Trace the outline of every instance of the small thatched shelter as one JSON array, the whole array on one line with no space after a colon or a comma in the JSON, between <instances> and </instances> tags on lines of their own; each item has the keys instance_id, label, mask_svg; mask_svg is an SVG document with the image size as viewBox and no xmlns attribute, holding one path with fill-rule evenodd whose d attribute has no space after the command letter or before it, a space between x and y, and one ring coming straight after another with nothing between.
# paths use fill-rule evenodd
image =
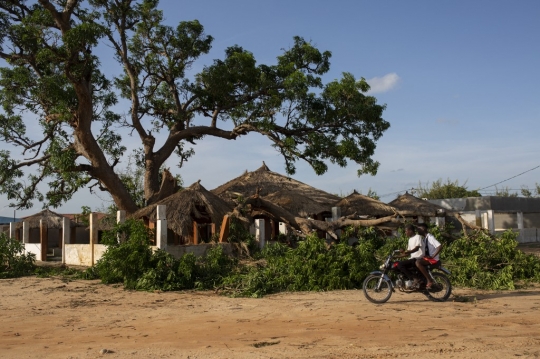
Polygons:
<instances>
[{"instance_id":1,"label":"small thatched shelter","mask_svg":"<svg viewBox=\"0 0 540 359\"><path fill-rule=\"evenodd\" d=\"M193 238L194 234L194 226L207 227L208 230L199 232L199 235L203 237L202 240L206 240L210 234L209 230L218 231L225 215L233 211L233 206L214 194L204 188L199 181L190 186L154 204L141 209L130 216L131 218L144 219L148 224L155 223L157 214L156 205L166 205L166 212L167 226L169 231L168 240L169 244L199 243L199 238Z\"/></svg>"},{"instance_id":2,"label":"small thatched shelter","mask_svg":"<svg viewBox=\"0 0 540 359\"><path fill-rule=\"evenodd\" d=\"M367 196L361 194L354 190L353 193L342 199L333 206L341 207L341 214L344 216L348 216L355 213L359 216L365 216L378 218L393 215L398 211L392 206Z\"/></svg>"},{"instance_id":3,"label":"small thatched shelter","mask_svg":"<svg viewBox=\"0 0 540 359\"><path fill-rule=\"evenodd\" d=\"M16 223L16 228L18 229L23 227L23 222L27 222L30 228L39 228L41 220L49 228L57 229L61 229L63 225L63 219L66 218L65 216L54 212L47 209L42 211L33 215L21 218L21 221ZM70 221L70 226L72 227L83 226L73 221Z\"/></svg>"},{"instance_id":4,"label":"small thatched shelter","mask_svg":"<svg viewBox=\"0 0 540 359\"><path fill-rule=\"evenodd\" d=\"M291 178L272 171L264 164L258 169L252 172L246 172L242 175L212 190L213 193L228 201L234 201L240 196L246 198L258 193L260 197L275 200L275 203L287 209L295 215L302 217L315 216L324 212L331 213L331 209L334 203L338 201L339 197L321 190L315 188Z\"/></svg>"},{"instance_id":5,"label":"small thatched shelter","mask_svg":"<svg viewBox=\"0 0 540 359\"><path fill-rule=\"evenodd\" d=\"M21 221L16 223L16 236L19 240L23 240L23 224L24 222L28 223L29 233L28 243L39 243L46 239L48 249L59 248L62 242L61 238L63 229L63 222L64 218L70 219L70 235L72 243L87 243L89 240L89 236L84 223L79 223L71 219L69 215L63 215L46 209L33 215L22 218ZM43 231L41 230L40 223L44 225Z\"/></svg>"},{"instance_id":6,"label":"small thatched shelter","mask_svg":"<svg viewBox=\"0 0 540 359\"><path fill-rule=\"evenodd\" d=\"M444 217L446 214L446 209L442 207L416 197L406 192L406 193L400 196L388 204L397 209L400 215L407 217Z\"/></svg>"}]
</instances>

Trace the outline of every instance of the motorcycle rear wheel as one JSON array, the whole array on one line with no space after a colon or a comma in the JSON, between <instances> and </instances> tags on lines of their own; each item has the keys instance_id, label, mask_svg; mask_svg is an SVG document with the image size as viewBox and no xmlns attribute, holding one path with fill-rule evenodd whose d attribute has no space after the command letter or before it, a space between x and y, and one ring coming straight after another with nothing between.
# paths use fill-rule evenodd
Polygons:
<instances>
[{"instance_id":1,"label":"motorcycle rear wheel","mask_svg":"<svg viewBox=\"0 0 540 359\"><path fill-rule=\"evenodd\" d=\"M432 275L435 280L433 284L432 289L426 289L426 294L430 300L438 302L442 302L447 300L451 294L452 288L451 283L447 276L441 273L433 272Z\"/></svg>"},{"instance_id":2,"label":"motorcycle rear wheel","mask_svg":"<svg viewBox=\"0 0 540 359\"><path fill-rule=\"evenodd\" d=\"M392 294L392 285L391 281L383 278L379 275L369 275L365 280L363 284L363 291L365 296L369 301L373 303L380 304L387 302L390 298Z\"/></svg>"}]
</instances>

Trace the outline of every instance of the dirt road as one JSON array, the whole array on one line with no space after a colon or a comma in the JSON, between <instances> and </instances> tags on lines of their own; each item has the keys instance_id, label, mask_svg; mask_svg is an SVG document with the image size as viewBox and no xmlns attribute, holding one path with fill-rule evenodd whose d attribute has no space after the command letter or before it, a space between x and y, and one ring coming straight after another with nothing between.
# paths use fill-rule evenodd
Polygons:
<instances>
[{"instance_id":1,"label":"dirt road","mask_svg":"<svg viewBox=\"0 0 540 359\"><path fill-rule=\"evenodd\" d=\"M360 291L340 291L317 293L285 293L258 299L225 297L206 292L154 293L125 291L119 287L105 286L96 281L63 281L59 278L27 278L0 281L0 358L403 358L540 358L540 287L510 292L487 292L455 289L453 297L446 303L432 303L420 294L394 294L388 303L379 306L369 303Z\"/></svg>"}]
</instances>

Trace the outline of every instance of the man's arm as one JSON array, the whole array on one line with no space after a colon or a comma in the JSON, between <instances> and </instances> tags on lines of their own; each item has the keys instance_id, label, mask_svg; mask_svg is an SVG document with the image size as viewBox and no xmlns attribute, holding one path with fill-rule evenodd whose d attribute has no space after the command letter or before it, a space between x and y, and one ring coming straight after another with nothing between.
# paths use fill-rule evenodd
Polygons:
<instances>
[{"instance_id":1,"label":"man's arm","mask_svg":"<svg viewBox=\"0 0 540 359\"><path fill-rule=\"evenodd\" d=\"M418 245L411 250L405 250L401 249L400 252L404 255L408 255L414 253L420 249L422 247Z\"/></svg>"},{"instance_id":2,"label":"man's arm","mask_svg":"<svg viewBox=\"0 0 540 359\"><path fill-rule=\"evenodd\" d=\"M442 249L443 245L442 244L438 246L435 250L435 251L432 255L428 256L425 256L429 258L433 258L435 257L439 254Z\"/></svg>"}]
</instances>

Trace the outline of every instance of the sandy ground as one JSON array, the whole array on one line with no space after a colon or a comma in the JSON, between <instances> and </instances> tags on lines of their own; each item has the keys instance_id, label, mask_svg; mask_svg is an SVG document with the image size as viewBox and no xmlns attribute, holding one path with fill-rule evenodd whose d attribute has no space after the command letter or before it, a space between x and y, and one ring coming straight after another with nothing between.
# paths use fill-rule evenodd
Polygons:
<instances>
[{"instance_id":1,"label":"sandy ground","mask_svg":"<svg viewBox=\"0 0 540 359\"><path fill-rule=\"evenodd\" d=\"M457 288L446 303L429 302L422 294L395 293L387 304L375 305L367 301L359 290L312 293L286 293L269 296L261 299L224 297L210 292L192 292L154 293L125 291L117 286L106 286L97 281L65 281L60 278L26 278L0 280L0 358L403 358L540 358L540 287L504 292L466 290Z\"/></svg>"}]
</instances>

